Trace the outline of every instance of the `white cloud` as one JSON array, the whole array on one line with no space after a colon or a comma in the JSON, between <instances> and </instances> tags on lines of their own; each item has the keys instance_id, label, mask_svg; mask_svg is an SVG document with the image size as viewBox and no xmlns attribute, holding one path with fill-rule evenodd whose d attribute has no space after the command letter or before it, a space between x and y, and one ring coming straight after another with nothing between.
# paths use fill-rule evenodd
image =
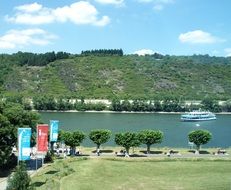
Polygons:
<instances>
[{"instance_id":1,"label":"white cloud","mask_svg":"<svg viewBox=\"0 0 231 190\"><path fill-rule=\"evenodd\" d=\"M164 6L160 4L156 5L152 8L156 11L160 11L163 10Z\"/></svg>"},{"instance_id":2,"label":"white cloud","mask_svg":"<svg viewBox=\"0 0 231 190\"><path fill-rule=\"evenodd\" d=\"M34 25L46 24L54 22L55 19L54 19L53 15L51 15L47 12L42 11L37 14L21 13L20 13L13 17L9 17L8 15L5 17L7 21L12 22L17 24L21 24Z\"/></svg>"},{"instance_id":3,"label":"white cloud","mask_svg":"<svg viewBox=\"0 0 231 190\"><path fill-rule=\"evenodd\" d=\"M119 5L123 5L124 1L125 0L94 0L97 2L101 4L106 4Z\"/></svg>"},{"instance_id":4,"label":"white cloud","mask_svg":"<svg viewBox=\"0 0 231 190\"><path fill-rule=\"evenodd\" d=\"M53 39L57 38L58 37L54 35L47 32L43 30L38 28L33 28L35 29L16 30L11 30L7 32L6 33L5 35L1 36L0 37L0 49L7 49L22 48L27 46L34 45L42 46L50 44Z\"/></svg>"},{"instance_id":5,"label":"white cloud","mask_svg":"<svg viewBox=\"0 0 231 190\"><path fill-rule=\"evenodd\" d=\"M174 0L138 0L138 2L145 3L151 3L152 2L156 4L167 4L174 3Z\"/></svg>"},{"instance_id":6,"label":"white cloud","mask_svg":"<svg viewBox=\"0 0 231 190\"><path fill-rule=\"evenodd\" d=\"M14 16L10 16L6 15L6 20L17 24L21 24L36 25L52 23L57 22L71 22L75 24L89 24L99 26L103 26L107 25L110 21L110 18L107 16L102 16L100 19L98 16L99 14L97 10L93 5L88 2L84 1L79 1L68 6L60 7L53 9L45 7L38 3L28 4L16 7L15 8L17 11Z\"/></svg>"},{"instance_id":7,"label":"white cloud","mask_svg":"<svg viewBox=\"0 0 231 190\"><path fill-rule=\"evenodd\" d=\"M136 54L140 56L151 55L155 53L156 52L150 49L140 49L142 50L138 50L133 53L134 54Z\"/></svg>"},{"instance_id":8,"label":"white cloud","mask_svg":"<svg viewBox=\"0 0 231 190\"><path fill-rule=\"evenodd\" d=\"M225 51L227 57L230 57L231 55L231 48L227 48L223 51Z\"/></svg>"},{"instance_id":9,"label":"white cloud","mask_svg":"<svg viewBox=\"0 0 231 190\"><path fill-rule=\"evenodd\" d=\"M174 3L174 0L153 0L153 2L158 3L167 4Z\"/></svg>"},{"instance_id":10,"label":"white cloud","mask_svg":"<svg viewBox=\"0 0 231 190\"><path fill-rule=\"evenodd\" d=\"M38 11L42 9L42 5L41 5L37 3L32 3L34 4L27 4L16 7L15 8L16 10L26 12L34 12Z\"/></svg>"},{"instance_id":11,"label":"white cloud","mask_svg":"<svg viewBox=\"0 0 231 190\"><path fill-rule=\"evenodd\" d=\"M152 0L138 0L138 2L143 3L149 3L154 1Z\"/></svg>"},{"instance_id":12,"label":"white cloud","mask_svg":"<svg viewBox=\"0 0 231 190\"><path fill-rule=\"evenodd\" d=\"M138 2L143 3L152 3L154 5L153 8L155 11L159 11L163 10L165 6L169 4L173 4L174 2L174 0L138 0Z\"/></svg>"},{"instance_id":13,"label":"white cloud","mask_svg":"<svg viewBox=\"0 0 231 190\"><path fill-rule=\"evenodd\" d=\"M192 31L180 34L179 36L179 40L183 43L198 44L211 44L220 42L224 42L225 40L212 35L213 34L211 34L207 32L205 32L201 30L194 30L196 31Z\"/></svg>"}]
</instances>

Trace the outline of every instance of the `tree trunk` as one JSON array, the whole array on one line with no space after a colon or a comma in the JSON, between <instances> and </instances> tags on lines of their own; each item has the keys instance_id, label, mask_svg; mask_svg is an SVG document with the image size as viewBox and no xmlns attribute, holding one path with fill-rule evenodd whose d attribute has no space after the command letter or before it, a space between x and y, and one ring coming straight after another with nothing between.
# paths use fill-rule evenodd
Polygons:
<instances>
[{"instance_id":1,"label":"tree trunk","mask_svg":"<svg viewBox=\"0 0 231 190\"><path fill-rule=\"evenodd\" d=\"M152 145L147 144L147 154L150 154L150 146Z\"/></svg>"},{"instance_id":2,"label":"tree trunk","mask_svg":"<svg viewBox=\"0 0 231 190\"><path fill-rule=\"evenodd\" d=\"M72 151L72 155L75 155L76 151L76 147L71 147Z\"/></svg>"},{"instance_id":3,"label":"tree trunk","mask_svg":"<svg viewBox=\"0 0 231 190\"><path fill-rule=\"evenodd\" d=\"M126 150L125 153L125 157L129 157L129 148L126 147L125 150Z\"/></svg>"},{"instance_id":4,"label":"tree trunk","mask_svg":"<svg viewBox=\"0 0 231 190\"><path fill-rule=\"evenodd\" d=\"M96 152L97 156L100 156L100 144L97 144L97 147Z\"/></svg>"},{"instance_id":5,"label":"tree trunk","mask_svg":"<svg viewBox=\"0 0 231 190\"><path fill-rule=\"evenodd\" d=\"M54 153L54 142L50 142L50 148L52 153Z\"/></svg>"},{"instance_id":6,"label":"tree trunk","mask_svg":"<svg viewBox=\"0 0 231 190\"><path fill-rule=\"evenodd\" d=\"M197 149L196 148L195 154L199 154L200 149L200 145L196 145Z\"/></svg>"}]
</instances>

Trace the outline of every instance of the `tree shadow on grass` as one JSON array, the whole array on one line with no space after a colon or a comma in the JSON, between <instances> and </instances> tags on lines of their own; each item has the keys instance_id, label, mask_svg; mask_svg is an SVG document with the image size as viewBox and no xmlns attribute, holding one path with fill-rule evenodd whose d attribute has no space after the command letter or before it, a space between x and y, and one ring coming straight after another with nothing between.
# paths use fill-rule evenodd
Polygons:
<instances>
[{"instance_id":1,"label":"tree shadow on grass","mask_svg":"<svg viewBox=\"0 0 231 190\"><path fill-rule=\"evenodd\" d=\"M147 157L147 155L134 154L132 154L128 156L132 157Z\"/></svg>"},{"instance_id":2,"label":"tree shadow on grass","mask_svg":"<svg viewBox=\"0 0 231 190\"><path fill-rule=\"evenodd\" d=\"M205 150L200 150L199 153L202 154L209 154L211 153Z\"/></svg>"},{"instance_id":3,"label":"tree shadow on grass","mask_svg":"<svg viewBox=\"0 0 231 190\"><path fill-rule=\"evenodd\" d=\"M201 150L200 149L199 154L209 154L211 153L205 150ZM189 150L188 152L195 154L196 151L194 150Z\"/></svg>"},{"instance_id":4,"label":"tree shadow on grass","mask_svg":"<svg viewBox=\"0 0 231 190\"><path fill-rule=\"evenodd\" d=\"M129 157L135 157L133 158L138 157L147 157L147 155L134 154L130 154ZM125 155L123 154L117 154L116 157L125 157Z\"/></svg>"},{"instance_id":5,"label":"tree shadow on grass","mask_svg":"<svg viewBox=\"0 0 231 190\"><path fill-rule=\"evenodd\" d=\"M52 170L45 173L46 174L54 174L59 172L55 170L54 170Z\"/></svg>"},{"instance_id":6,"label":"tree shadow on grass","mask_svg":"<svg viewBox=\"0 0 231 190\"><path fill-rule=\"evenodd\" d=\"M46 183L47 182L35 182L31 184L33 185L31 186L36 187L40 187Z\"/></svg>"},{"instance_id":7,"label":"tree shadow on grass","mask_svg":"<svg viewBox=\"0 0 231 190\"><path fill-rule=\"evenodd\" d=\"M118 154L115 156L120 157L125 157L125 155L123 154Z\"/></svg>"},{"instance_id":8,"label":"tree shadow on grass","mask_svg":"<svg viewBox=\"0 0 231 190\"><path fill-rule=\"evenodd\" d=\"M174 154L178 154L180 152L175 150L170 150L169 153Z\"/></svg>"},{"instance_id":9,"label":"tree shadow on grass","mask_svg":"<svg viewBox=\"0 0 231 190\"><path fill-rule=\"evenodd\" d=\"M85 156L83 157L87 156L91 156L88 154L77 154L74 156L79 157Z\"/></svg>"},{"instance_id":10,"label":"tree shadow on grass","mask_svg":"<svg viewBox=\"0 0 231 190\"><path fill-rule=\"evenodd\" d=\"M115 151L111 150L100 150L100 153L113 153ZM96 153L96 150L93 150L92 153Z\"/></svg>"},{"instance_id":11,"label":"tree shadow on grass","mask_svg":"<svg viewBox=\"0 0 231 190\"><path fill-rule=\"evenodd\" d=\"M163 154L163 151L150 151L150 154ZM147 154L147 151L142 151L144 150L140 151L141 152L145 154Z\"/></svg>"}]
</instances>

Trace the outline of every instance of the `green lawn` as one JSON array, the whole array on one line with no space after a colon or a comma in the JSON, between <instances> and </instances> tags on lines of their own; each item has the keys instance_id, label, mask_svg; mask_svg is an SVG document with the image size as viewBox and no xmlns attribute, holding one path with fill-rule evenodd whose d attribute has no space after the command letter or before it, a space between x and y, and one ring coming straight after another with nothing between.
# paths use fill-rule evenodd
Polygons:
<instances>
[{"instance_id":1,"label":"green lawn","mask_svg":"<svg viewBox=\"0 0 231 190\"><path fill-rule=\"evenodd\" d=\"M77 189L85 190L109 190L116 189L120 190L125 189L138 190L142 189L149 190L157 189L166 190L172 189L201 190L222 190L231 190L231 161L223 160L199 159L170 159L158 158L160 159L136 158L86 158L81 159L75 158L71 159L61 160L57 161L41 170L32 178L33 184L39 189L44 189L79 190Z\"/></svg>"}]
</instances>

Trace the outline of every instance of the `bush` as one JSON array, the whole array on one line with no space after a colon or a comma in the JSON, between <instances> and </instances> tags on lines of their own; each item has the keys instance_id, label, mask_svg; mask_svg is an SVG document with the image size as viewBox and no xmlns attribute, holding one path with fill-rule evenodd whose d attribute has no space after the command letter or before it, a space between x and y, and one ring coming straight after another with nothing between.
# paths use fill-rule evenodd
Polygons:
<instances>
[{"instance_id":1,"label":"bush","mask_svg":"<svg viewBox=\"0 0 231 190\"><path fill-rule=\"evenodd\" d=\"M9 176L8 180L7 189L5 190L27 190L32 189L31 184L30 186L31 179L26 170L26 168L25 163L20 163L19 166L16 167L16 169L15 173L12 174L14 175Z\"/></svg>"}]
</instances>

